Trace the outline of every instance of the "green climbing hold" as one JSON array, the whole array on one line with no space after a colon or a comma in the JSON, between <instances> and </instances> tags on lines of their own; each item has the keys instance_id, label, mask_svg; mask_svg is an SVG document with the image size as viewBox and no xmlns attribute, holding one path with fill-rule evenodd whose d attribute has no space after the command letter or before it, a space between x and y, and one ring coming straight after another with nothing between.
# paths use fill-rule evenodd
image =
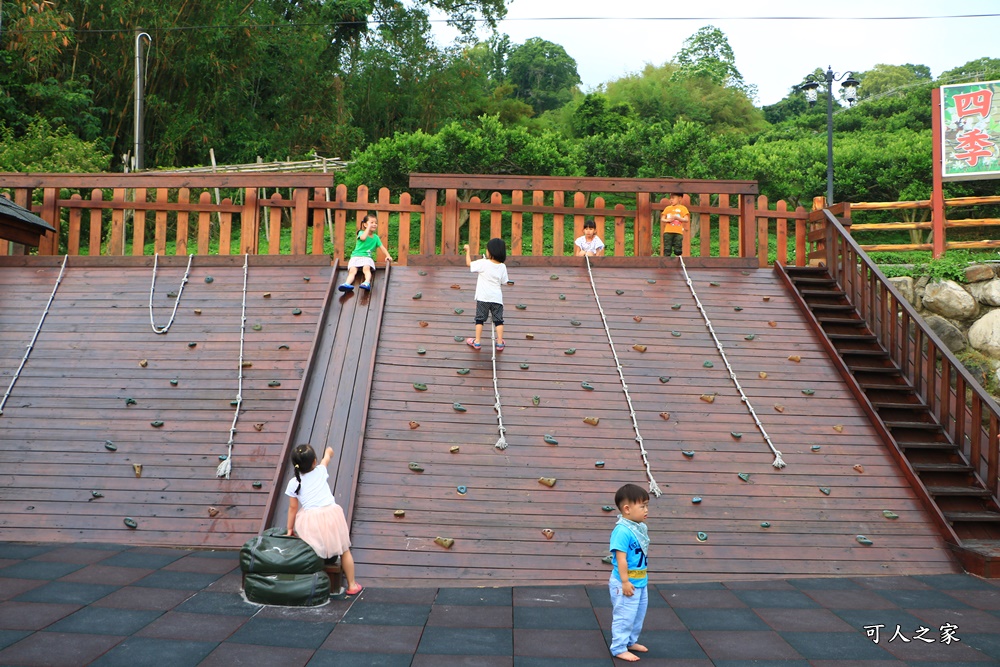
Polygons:
<instances>
[{"instance_id":1,"label":"green climbing hold","mask_svg":"<svg viewBox=\"0 0 1000 667\"><path fill-rule=\"evenodd\" d=\"M810 447L813 452L820 451L821 447L820 445L814 445Z\"/></svg>"},{"instance_id":2,"label":"green climbing hold","mask_svg":"<svg viewBox=\"0 0 1000 667\"><path fill-rule=\"evenodd\" d=\"M618 289L616 289L615 292L618 295L622 295L624 294L624 290Z\"/></svg>"},{"instance_id":3,"label":"green climbing hold","mask_svg":"<svg viewBox=\"0 0 1000 667\"><path fill-rule=\"evenodd\" d=\"M682 333L679 331L673 330L672 332L671 330L671 335L674 337L681 337Z\"/></svg>"},{"instance_id":4,"label":"green climbing hold","mask_svg":"<svg viewBox=\"0 0 1000 667\"><path fill-rule=\"evenodd\" d=\"M864 545L869 546L873 544L872 540L863 535L857 535L856 539L858 543Z\"/></svg>"},{"instance_id":5,"label":"green climbing hold","mask_svg":"<svg viewBox=\"0 0 1000 667\"><path fill-rule=\"evenodd\" d=\"M604 468L605 466L605 461L601 460L597 460L599 461L595 461L595 467L598 468Z\"/></svg>"},{"instance_id":6,"label":"green climbing hold","mask_svg":"<svg viewBox=\"0 0 1000 667\"><path fill-rule=\"evenodd\" d=\"M426 271L422 270L420 270L419 272L418 270L418 275L423 276L424 276L428 275Z\"/></svg>"},{"instance_id":7,"label":"green climbing hold","mask_svg":"<svg viewBox=\"0 0 1000 667\"><path fill-rule=\"evenodd\" d=\"M423 472L424 468L418 463L414 462L409 462L408 466L411 471L418 472Z\"/></svg>"},{"instance_id":8,"label":"green climbing hold","mask_svg":"<svg viewBox=\"0 0 1000 667\"><path fill-rule=\"evenodd\" d=\"M252 487L256 489L261 489L262 487L262 482L258 481L256 481L252 483Z\"/></svg>"},{"instance_id":9,"label":"green climbing hold","mask_svg":"<svg viewBox=\"0 0 1000 667\"><path fill-rule=\"evenodd\" d=\"M418 348L417 350L417 354L419 355L423 355L426 354L426 349L422 348Z\"/></svg>"},{"instance_id":10,"label":"green climbing hold","mask_svg":"<svg viewBox=\"0 0 1000 667\"><path fill-rule=\"evenodd\" d=\"M420 391L426 391L428 387L425 383L415 383L412 385L415 390Z\"/></svg>"},{"instance_id":11,"label":"green climbing hold","mask_svg":"<svg viewBox=\"0 0 1000 667\"><path fill-rule=\"evenodd\" d=\"M883 510L882 514L883 514L884 518L889 519L897 519L899 515L889 510Z\"/></svg>"},{"instance_id":12,"label":"green climbing hold","mask_svg":"<svg viewBox=\"0 0 1000 667\"><path fill-rule=\"evenodd\" d=\"M167 297L170 298L177 298L178 294L177 292L171 291L167 293Z\"/></svg>"},{"instance_id":13,"label":"green climbing hold","mask_svg":"<svg viewBox=\"0 0 1000 667\"><path fill-rule=\"evenodd\" d=\"M615 507L610 505L606 505L601 507L601 509L606 512L610 512L614 511Z\"/></svg>"},{"instance_id":14,"label":"green climbing hold","mask_svg":"<svg viewBox=\"0 0 1000 667\"><path fill-rule=\"evenodd\" d=\"M527 305L522 303L518 303L515 307L519 310L525 310L527 307Z\"/></svg>"},{"instance_id":15,"label":"green climbing hold","mask_svg":"<svg viewBox=\"0 0 1000 667\"><path fill-rule=\"evenodd\" d=\"M742 473L738 473L738 477L743 481L745 482L749 482L750 474L741 472Z\"/></svg>"},{"instance_id":16,"label":"green climbing hold","mask_svg":"<svg viewBox=\"0 0 1000 667\"><path fill-rule=\"evenodd\" d=\"M261 331L263 327L261 324L257 323L251 326L251 328L255 331ZM193 344L188 343L190 347L193 347Z\"/></svg>"},{"instance_id":17,"label":"green climbing hold","mask_svg":"<svg viewBox=\"0 0 1000 667\"><path fill-rule=\"evenodd\" d=\"M466 412L467 410L461 403L457 402L453 403L453 409L458 412Z\"/></svg>"},{"instance_id":18,"label":"green climbing hold","mask_svg":"<svg viewBox=\"0 0 1000 667\"><path fill-rule=\"evenodd\" d=\"M283 345L279 345L278 348L280 350L288 350L291 348L286 344L281 344Z\"/></svg>"},{"instance_id":19,"label":"green climbing hold","mask_svg":"<svg viewBox=\"0 0 1000 667\"><path fill-rule=\"evenodd\" d=\"M571 320L570 323L573 326L580 326L581 324L581 322L577 320Z\"/></svg>"},{"instance_id":20,"label":"green climbing hold","mask_svg":"<svg viewBox=\"0 0 1000 667\"><path fill-rule=\"evenodd\" d=\"M271 387L280 387L281 385L282 384L278 381L275 380L268 382L268 386Z\"/></svg>"},{"instance_id":21,"label":"green climbing hold","mask_svg":"<svg viewBox=\"0 0 1000 667\"><path fill-rule=\"evenodd\" d=\"M696 496L691 499L692 504L700 504L702 501L702 497L698 496Z\"/></svg>"},{"instance_id":22,"label":"green climbing hold","mask_svg":"<svg viewBox=\"0 0 1000 667\"><path fill-rule=\"evenodd\" d=\"M707 541L708 537L707 533L699 531L696 536L699 542L703 542Z\"/></svg>"},{"instance_id":23,"label":"green climbing hold","mask_svg":"<svg viewBox=\"0 0 1000 667\"><path fill-rule=\"evenodd\" d=\"M466 339L462 336L457 335L453 337L456 342L461 342L465 340Z\"/></svg>"},{"instance_id":24,"label":"green climbing hold","mask_svg":"<svg viewBox=\"0 0 1000 667\"><path fill-rule=\"evenodd\" d=\"M688 458L692 458L695 456L695 452L692 450L682 450L682 454L686 457Z\"/></svg>"},{"instance_id":25,"label":"green climbing hold","mask_svg":"<svg viewBox=\"0 0 1000 667\"><path fill-rule=\"evenodd\" d=\"M807 396L815 395L815 391L812 389L803 389L801 393Z\"/></svg>"},{"instance_id":26,"label":"green climbing hold","mask_svg":"<svg viewBox=\"0 0 1000 667\"><path fill-rule=\"evenodd\" d=\"M219 455L218 458L220 461L224 461L228 459L228 456L226 455Z\"/></svg>"},{"instance_id":27,"label":"green climbing hold","mask_svg":"<svg viewBox=\"0 0 1000 667\"><path fill-rule=\"evenodd\" d=\"M206 284L210 284L214 282L214 278L211 276L207 276L203 279Z\"/></svg>"},{"instance_id":28,"label":"green climbing hold","mask_svg":"<svg viewBox=\"0 0 1000 667\"><path fill-rule=\"evenodd\" d=\"M731 436L735 439L739 439L743 437L743 433L741 432L731 432Z\"/></svg>"},{"instance_id":29,"label":"green climbing hold","mask_svg":"<svg viewBox=\"0 0 1000 667\"><path fill-rule=\"evenodd\" d=\"M302 314L302 313L301 309L297 308L296 308L292 310L292 314L295 316L298 316Z\"/></svg>"},{"instance_id":30,"label":"green climbing hold","mask_svg":"<svg viewBox=\"0 0 1000 667\"><path fill-rule=\"evenodd\" d=\"M662 383L667 383L670 381L671 377L667 376L660 376L658 380Z\"/></svg>"},{"instance_id":31,"label":"green climbing hold","mask_svg":"<svg viewBox=\"0 0 1000 667\"><path fill-rule=\"evenodd\" d=\"M177 386L179 382L178 379L174 378L175 379L172 379L168 382L173 386Z\"/></svg>"},{"instance_id":32,"label":"green climbing hold","mask_svg":"<svg viewBox=\"0 0 1000 667\"><path fill-rule=\"evenodd\" d=\"M829 496L831 493L831 489L827 487L819 487L819 490L825 495Z\"/></svg>"},{"instance_id":33,"label":"green climbing hold","mask_svg":"<svg viewBox=\"0 0 1000 667\"><path fill-rule=\"evenodd\" d=\"M536 395L532 396L532 401L533 405L538 406L540 403L540 396Z\"/></svg>"},{"instance_id":34,"label":"green climbing hold","mask_svg":"<svg viewBox=\"0 0 1000 667\"><path fill-rule=\"evenodd\" d=\"M197 346L197 343L195 342L190 342L186 345L190 348L193 348ZM260 327L260 325L255 325L256 327Z\"/></svg>"},{"instance_id":35,"label":"green climbing hold","mask_svg":"<svg viewBox=\"0 0 1000 667\"><path fill-rule=\"evenodd\" d=\"M126 398L125 401L125 405L127 406L136 405L137 401L133 398Z\"/></svg>"},{"instance_id":36,"label":"green climbing hold","mask_svg":"<svg viewBox=\"0 0 1000 667\"><path fill-rule=\"evenodd\" d=\"M460 315L464 313L464 309L462 308L455 308L454 311L455 314Z\"/></svg>"},{"instance_id":37,"label":"green climbing hold","mask_svg":"<svg viewBox=\"0 0 1000 667\"><path fill-rule=\"evenodd\" d=\"M711 286L716 287L720 286L720 283L714 281L709 283L710 285Z\"/></svg>"},{"instance_id":38,"label":"green climbing hold","mask_svg":"<svg viewBox=\"0 0 1000 667\"><path fill-rule=\"evenodd\" d=\"M98 498L103 498L104 494L96 490L92 490L91 494L93 498L97 499Z\"/></svg>"},{"instance_id":39,"label":"green climbing hold","mask_svg":"<svg viewBox=\"0 0 1000 667\"><path fill-rule=\"evenodd\" d=\"M673 304L671 307L672 310L680 310L682 306L680 305L682 304L676 303L678 304Z\"/></svg>"},{"instance_id":40,"label":"green climbing hold","mask_svg":"<svg viewBox=\"0 0 1000 667\"><path fill-rule=\"evenodd\" d=\"M656 282L656 280L654 279L648 279L646 282L649 284L655 284Z\"/></svg>"},{"instance_id":41,"label":"green climbing hold","mask_svg":"<svg viewBox=\"0 0 1000 667\"><path fill-rule=\"evenodd\" d=\"M585 381L581 383L581 387L586 390L591 391L595 390L594 389L593 385L586 381Z\"/></svg>"},{"instance_id":42,"label":"green climbing hold","mask_svg":"<svg viewBox=\"0 0 1000 667\"><path fill-rule=\"evenodd\" d=\"M239 405L239 400L235 399L229 402L231 406L235 406Z\"/></svg>"},{"instance_id":43,"label":"green climbing hold","mask_svg":"<svg viewBox=\"0 0 1000 667\"><path fill-rule=\"evenodd\" d=\"M734 311L739 312L743 310L743 307L739 306L735 306L733 309Z\"/></svg>"},{"instance_id":44,"label":"green climbing hold","mask_svg":"<svg viewBox=\"0 0 1000 667\"><path fill-rule=\"evenodd\" d=\"M152 423L151 421L151 426L155 427L156 428L162 427L165 423L162 421L153 421Z\"/></svg>"},{"instance_id":45,"label":"green climbing hold","mask_svg":"<svg viewBox=\"0 0 1000 667\"><path fill-rule=\"evenodd\" d=\"M558 280L559 278L559 276L555 274L551 274L553 275L550 275L550 280Z\"/></svg>"},{"instance_id":46,"label":"green climbing hold","mask_svg":"<svg viewBox=\"0 0 1000 667\"><path fill-rule=\"evenodd\" d=\"M113 451L111 452L117 451L117 447L112 441L108 440L107 439L104 443L104 447L109 451Z\"/></svg>"},{"instance_id":47,"label":"green climbing hold","mask_svg":"<svg viewBox=\"0 0 1000 667\"><path fill-rule=\"evenodd\" d=\"M543 437L544 442L555 445L559 443L558 442L553 436L549 434L545 434Z\"/></svg>"},{"instance_id":48,"label":"green climbing hold","mask_svg":"<svg viewBox=\"0 0 1000 667\"><path fill-rule=\"evenodd\" d=\"M750 341L754 340L756 337L756 335L754 334L750 334L746 336L745 335L745 340Z\"/></svg>"},{"instance_id":49,"label":"green climbing hold","mask_svg":"<svg viewBox=\"0 0 1000 667\"><path fill-rule=\"evenodd\" d=\"M471 372L469 368L461 368L456 371L457 374L462 375L467 375Z\"/></svg>"},{"instance_id":50,"label":"green climbing hold","mask_svg":"<svg viewBox=\"0 0 1000 667\"><path fill-rule=\"evenodd\" d=\"M412 299L417 300L421 299L422 297L422 293L420 292L416 293L412 296Z\"/></svg>"},{"instance_id":51,"label":"green climbing hold","mask_svg":"<svg viewBox=\"0 0 1000 667\"><path fill-rule=\"evenodd\" d=\"M570 348L566 350L565 349L564 354L568 355L572 355L575 354L576 350L575 348Z\"/></svg>"},{"instance_id":52,"label":"green climbing hold","mask_svg":"<svg viewBox=\"0 0 1000 667\"><path fill-rule=\"evenodd\" d=\"M602 558L601 562L605 564L610 565L614 563L612 556L609 555Z\"/></svg>"},{"instance_id":53,"label":"green climbing hold","mask_svg":"<svg viewBox=\"0 0 1000 667\"><path fill-rule=\"evenodd\" d=\"M705 361L703 364L703 367L708 368L713 368L714 366L713 362L709 361Z\"/></svg>"},{"instance_id":54,"label":"green climbing hold","mask_svg":"<svg viewBox=\"0 0 1000 667\"><path fill-rule=\"evenodd\" d=\"M123 521L126 526L130 529L137 529L138 523L133 518L129 517L125 517Z\"/></svg>"},{"instance_id":55,"label":"green climbing hold","mask_svg":"<svg viewBox=\"0 0 1000 667\"><path fill-rule=\"evenodd\" d=\"M760 527L766 529L771 527L771 526L770 522L766 522L766 521L760 523Z\"/></svg>"},{"instance_id":56,"label":"green climbing hold","mask_svg":"<svg viewBox=\"0 0 1000 667\"><path fill-rule=\"evenodd\" d=\"M522 363L518 366L522 369L527 369L529 368L529 364L525 363Z\"/></svg>"},{"instance_id":57,"label":"green climbing hold","mask_svg":"<svg viewBox=\"0 0 1000 667\"><path fill-rule=\"evenodd\" d=\"M308 282L312 279L308 276L303 276L303 280L306 282Z\"/></svg>"},{"instance_id":58,"label":"green climbing hold","mask_svg":"<svg viewBox=\"0 0 1000 667\"><path fill-rule=\"evenodd\" d=\"M741 273L742 275L747 276L751 275L751 272L746 270L741 271Z\"/></svg>"},{"instance_id":59,"label":"green climbing hold","mask_svg":"<svg viewBox=\"0 0 1000 667\"><path fill-rule=\"evenodd\" d=\"M560 293L558 296L559 300L566 300L566 298L565 294Z\"/></svg>"},{"instance_id":60,"label":"green climbing hold","mask_svg":"<svg viewBox=\"0 0 1000 667\"><path fill-rule=\"evenodd\" d=\"M459 485L456 490L459 495L465 495L467 492L467 487L463 485Z\"/></svg>"}]
</instances>

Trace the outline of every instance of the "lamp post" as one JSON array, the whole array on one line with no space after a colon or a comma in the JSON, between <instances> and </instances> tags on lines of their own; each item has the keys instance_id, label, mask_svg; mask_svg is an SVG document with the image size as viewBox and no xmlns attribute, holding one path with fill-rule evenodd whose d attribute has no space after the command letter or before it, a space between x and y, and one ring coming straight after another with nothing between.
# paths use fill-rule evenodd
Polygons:
<instances>
[{"instance_id":1,"label":"lamp post","mask_svg":"<svg viewBox=\"0 0 1000 667\"><path fill-rule=\"evenodd\" d=\"M832 85L834 81L843 81L841 85L849 105L852 106L857 100L857 90L860 82L853 78L853 72L848 71L838 75L833 71L831 65L825 73L824 78L827 90L827 206L833 205L833 102ZM810 106L814 105L817 100L820 82L813 80L809 80L799 87L803 90Z\"/></svg>"}]
</instances>

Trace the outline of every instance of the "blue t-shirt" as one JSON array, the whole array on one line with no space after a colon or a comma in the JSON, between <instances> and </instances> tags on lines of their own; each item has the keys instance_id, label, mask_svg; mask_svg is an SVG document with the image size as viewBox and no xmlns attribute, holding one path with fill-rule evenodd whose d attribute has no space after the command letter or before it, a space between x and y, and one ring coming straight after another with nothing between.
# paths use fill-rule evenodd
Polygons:
<instances>
[{"instance_id":1,"label":"blue t-shirt","mask_svg":"<svg viewBox=\"0 0 1000 667\"><path fill-rule=\"evenodd\" d=\"M613 557L615 551L620 551L626 554L630 582L637 588L646 587L648 582L647 571L647 557L642 551L639 541L627 527L622 525L616 525L610 537L610 549ZM613 563L612 575L614 579L620 581L616 559Z\"/></svg>"}]
</instances>

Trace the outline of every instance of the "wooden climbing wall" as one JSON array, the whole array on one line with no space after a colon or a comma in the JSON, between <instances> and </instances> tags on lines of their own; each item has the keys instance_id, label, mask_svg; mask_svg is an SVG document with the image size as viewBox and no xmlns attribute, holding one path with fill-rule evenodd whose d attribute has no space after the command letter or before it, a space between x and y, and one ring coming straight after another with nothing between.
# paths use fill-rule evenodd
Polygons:
<instances>
[{"instance_id":1,"label":"wooden climbing wall","mask_svg":"<svg viewBox=\"0 0 1000 667\"><path fill-rule=\"evenodd\" d=\"M509 267L515 285L505 289L506 350L498 355L498 384L508 449L493 448L498 436L487 325L482 352L474 352L462 341L473 332L475 277L464 267L394 267L379 341L352 532L359 575L366 583L385 586L569 584L606 582L609 567L601 563L616 513L602 511L622 483L647 484L629 411L587 273L577 260L564 260L562 267ZM788 467L780 470L738 394L678 268L607 268L607 260L594 272L651 467L664 496L651 501L649 524L652 540L650 575L654 582L808 576L928 574L958 571L939 535L802 316L769 269L692 268L693 281L742 386ZM450 550L433 543L435 536L455 539ZM556 477L552 489L539 484L539 477ZM857 542L858 534L871 538L870 547Z\"/></svg>"},{"instance_id":2,"label":"wooden climbing wall","mask_svg":"<svg viewBox=\"0 0 1000 667\"><path fill-rule=\"evenodd\" d=\"M149 300L153 258L72 257L30 357L0 417L0 534L4 540L46 542L106 542L171 546L236 548L259 530L332 271L328 257L251 257L248 273L243 401L234 444L231 480L215 477L220 455L225 455L237 392L244 257L197 256L179 303L175 320L167 335L154 335L150 325ZM52 291L62 258L9 258L0 259L0 383L6 392ZM168 323L188 258L160 258L154 301L154 319L159 326ZM134 518L138 525L133 531L124 525L124 517ZM133 463L142 465L141 477L134 472Z\"/></svg>"}]
</instances>

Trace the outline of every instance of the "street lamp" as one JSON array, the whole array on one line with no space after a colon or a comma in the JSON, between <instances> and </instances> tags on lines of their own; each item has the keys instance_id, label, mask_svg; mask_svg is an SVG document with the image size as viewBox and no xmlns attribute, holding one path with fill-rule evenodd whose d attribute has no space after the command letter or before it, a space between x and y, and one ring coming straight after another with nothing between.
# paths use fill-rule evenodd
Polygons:
<instances>
[{"instance_id":1,"label":"street lamp","mask_svg":"<svg viewBox=\"0 0 1000 667\"><path fill-rule=\"evenodd\" d=\"M848 102L849 106L853 106L857 99L857 90L860 82L853 78L853 72L848 71L838 75L833 72L832 67L828 67L824 77L827 89L827 206L833 205L833 104L832 85L834 81L844 81L840 84L844 91L845 98ZM811 106L816 104L820 82L810 79L799 87L805 94L807 101Z\"/></svg>"}]
</instances>

